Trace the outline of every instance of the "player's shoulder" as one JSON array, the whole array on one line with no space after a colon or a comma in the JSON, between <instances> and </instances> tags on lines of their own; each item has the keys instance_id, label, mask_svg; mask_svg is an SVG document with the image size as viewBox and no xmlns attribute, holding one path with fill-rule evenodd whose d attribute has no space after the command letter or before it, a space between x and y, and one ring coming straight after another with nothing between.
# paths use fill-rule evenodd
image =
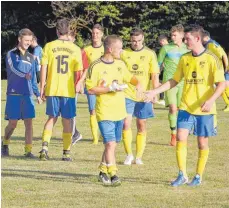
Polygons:
<instances>
[{"instance_id":1,"label":"player's shoulder","mask_svg":"<svg viewBox=\"0 0 229 208\"><path fill-rule=\"evenodd\" d=\"M96 68L101 64L103 63L101 59L102 58L99 58L97 59L90 64L90 69Z\"/></svg>"},{"instance_id":2,"label":"player's shoulder","mask_svg":"<svg viewBox=\"0 0 229 208\"><path fill-rule=\"evenodd\" d=\"M155 51L154 50L149 48L150 47L144 46L143 51L143 52L147 54L151 54L156 55Z\"/></svg>"},{"instance_id":3,"label":"player's shoulder","mask_svg":"<svg viewBox=\"0 0 229 208\"><path fill-rule=\"evenodd\" d=\"M181 54L181 59L188 59L192 57L193 57L193 55L191 51L189 51L185 52L182 56Z\"/></svg>"},{"instance_id":4,"label":"player's shoulder","mask_svg":"<svg viewBox=\"0 0 229 208\"><path fill-rule=\"evenodd\" d=\"M114 63L119 66L123 67L127 67L126 66L125 62L121 59L115 59Z\"/></svg>"},{"instance_id":5,"label":"player's shoulder","mask_svg":"<svg viewBox=\"0 0 229 208\"><path fill-rule=\"evenodd\" d=\"M209 56L209 59L213 59L218 60L218 58L215 53L214 54L211 50L207 49L205 50L205 54L208 58Z\"/></svg>"}]
</instances>

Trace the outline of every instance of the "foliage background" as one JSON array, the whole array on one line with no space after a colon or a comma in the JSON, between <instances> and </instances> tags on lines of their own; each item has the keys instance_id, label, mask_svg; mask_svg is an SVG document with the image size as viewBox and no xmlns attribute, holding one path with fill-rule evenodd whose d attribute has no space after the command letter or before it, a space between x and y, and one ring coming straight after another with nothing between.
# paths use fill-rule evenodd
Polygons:
<instances>
[{"instance_id":1,"label":"foliage background","mask_svg":"<svg viewBox=\"0 0 229 208\"><path fill-rule=\"evenodd\" d=\"M129 33L132 27L139 27L143 29L146 37L145 39L146 45L157 51L158 47L157 39L159 35L163 33L168 34L171 27L176 24L180 23L184 25L196 23L201 25L210 32L213 39L220 43L227 52L229 51L229 2L207 1L204 2L192 1L187 2L183 1L177 2L163 1L165 2L155 1L151 2L137 1L133 2L129 1L118 2L114 1L110 2L104 1L86 1L82 2L78 1L52 2L25 2L21 1L13 2L6 2L1 2L1 18L2 22L1 27L1 52L2 68L1 72L2 78L5 78L4 59L6 52L12 48L17 44L17 34L20 29L27 27L31 29L37 36L41 47L47 42L56 39L55 28L46 25L56 21L57 18L66 17L75 21L78 32L76 43L81 47L90 42L90 29L95 23L99 23L103 25L105 29L105 35L112 34L119 34L124 40L124 46L128 45Z\"/></svg>"}]
</instances>

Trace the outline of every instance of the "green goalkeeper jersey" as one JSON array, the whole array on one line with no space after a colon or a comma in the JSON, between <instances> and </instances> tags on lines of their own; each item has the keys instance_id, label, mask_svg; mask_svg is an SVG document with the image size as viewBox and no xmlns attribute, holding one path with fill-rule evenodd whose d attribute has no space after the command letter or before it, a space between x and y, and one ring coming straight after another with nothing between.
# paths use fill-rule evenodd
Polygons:
<instances>
[{"instance_id":1,"label":"green goalkeeper jersey","mask_svg":"<svg viewBox=\"0 0 229 208\"><path fill-rule=\"evenodd\" d=\"M175 44L173 43L169 43L161 48L159 52L158 59L158 63L160 68L163 63L164 72L163 73L163 83L173 78L174 73L176 72L177 66L182 55L188 52L190 52L189 51L184 43L179 47Z\"/></svg>"}]
</instances>

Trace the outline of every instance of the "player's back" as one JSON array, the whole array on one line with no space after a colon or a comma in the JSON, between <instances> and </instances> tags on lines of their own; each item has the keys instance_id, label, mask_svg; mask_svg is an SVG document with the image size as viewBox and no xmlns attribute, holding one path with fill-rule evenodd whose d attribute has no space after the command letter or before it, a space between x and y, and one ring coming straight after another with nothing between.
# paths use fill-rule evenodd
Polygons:
<instances>
[{"instance_id":1,"label":"player's back","mask_svg":"<svg viewBox=\"0 0 229 208\"><path fill-rule=\"evenodd\" d=\"M64 40L58 40L53 41L46 44L43 51L41 65L48 65L47 79L45 92L46 96L54 96L71 97L75 97L74 78L74 72L82 69L82 57L80 48L71 42Z\"/></svg>"}]
</instances>

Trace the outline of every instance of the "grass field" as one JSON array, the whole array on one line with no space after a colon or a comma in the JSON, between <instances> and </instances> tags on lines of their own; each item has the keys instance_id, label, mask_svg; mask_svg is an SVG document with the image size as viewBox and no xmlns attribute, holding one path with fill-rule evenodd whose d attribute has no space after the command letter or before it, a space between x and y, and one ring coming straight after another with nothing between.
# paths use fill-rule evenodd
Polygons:
<instances>
[{"instance_id":1,"label":"grass field","mask_svg":"<svg viewBox=\"0 0 229 208\"><path fill-rule=\"evenodd\" d=\"M102 141L97 145L91 145L91 134L89 124L89 116L87 104L85 96L80 95L79 98L77 124L80 131L83 135L83 139L72 148L72 152L73 162L65 162L61 161L62 153L62 142L61 138L62 130L61 124L59 119L53 131L53 136L49 149L50 160L44 162L37 159L32 160L23 158L24 148L24 123L20 121L14 133L11 141L9 158L2 158L2 181L2 208L31 208L33 207L52 208L56 207L61 208L69 207L84 208L110 208L115 207L124 208L188 207L221 207L225 208L229 206L229 138L228 134L229 126L229 114L222 111L224 104L220 97L217 107L219 111L218 120L219 132L217 137L210 139L210 153L204 176L202 186L191 188L185 185L178 188L173 188L169 186L170 181L176 177L178 171L176 162L175 149L167 145L169 141L169 128L167 118L167 109L159 106L155 105L156 118L148 120L148 131L147 144L143 160L145 164L142 166L133 165L129 167L122 165L125 157L123 146L120 144L117 150L118 174L122 180L122 185L118 187L104 187L97 181L98 167L103 149ZM41 146L41 137L44 124L46 120L45 109L45 104L40 105L36 105L36 113L37 117L34 121L34 132L33 153L38 157ZM197 156L198 155L196 138L190 135L189 142L187 165L187 169L190 179L194 176L196 167ZM4 120L4 113L6 101L5 93L6 85L6 81L2 81L1 112L1 134L3 135L6 124ZM136 132L136 128L133 123L134 136ZM135 151L135 140L134 138L133 148Z\"/></svg>"}]
</instances>

